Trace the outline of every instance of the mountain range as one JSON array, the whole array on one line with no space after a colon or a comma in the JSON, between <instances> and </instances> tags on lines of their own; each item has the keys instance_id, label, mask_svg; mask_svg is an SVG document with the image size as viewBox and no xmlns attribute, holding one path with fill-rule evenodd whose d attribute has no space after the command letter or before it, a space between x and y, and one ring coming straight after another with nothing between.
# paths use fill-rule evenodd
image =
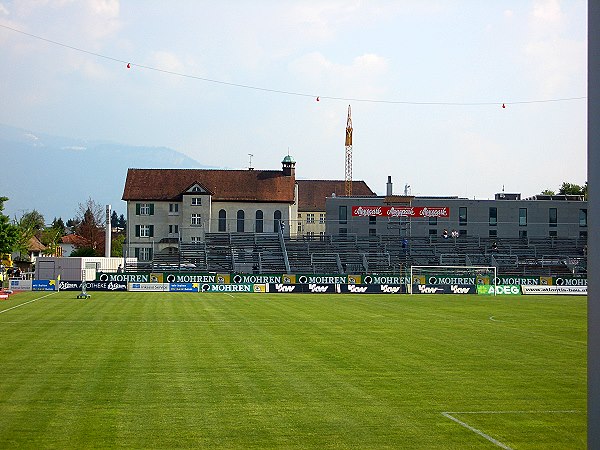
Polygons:
<instances>
[{"instance_id":1,"label":"mountain range","mask_svg":"<svg viewBox=\"0 0 600 450\"><path fill-rule=\"evenodd\" d=\"M121 199L128 168L206 168L197 161L173 149L162 147L131 146L112 142L83 140L44 134L0 124L0 197L8 197L3 213L11 218L19 218L26 212L36 210L43 215L47 223L60 216L65 221L78 215L79 205L84 203L90 198L100 205L110 204L116 213L126 215L126 204Z\"/></svg>"}]
</instances>

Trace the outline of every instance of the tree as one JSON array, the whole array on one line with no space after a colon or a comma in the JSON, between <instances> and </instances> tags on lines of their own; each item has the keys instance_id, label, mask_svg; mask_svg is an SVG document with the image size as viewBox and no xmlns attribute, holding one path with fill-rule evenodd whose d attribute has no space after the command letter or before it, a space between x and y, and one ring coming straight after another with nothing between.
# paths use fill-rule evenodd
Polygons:
<instances>
[{"instance_id":1,"label":"tree","mask_svg":"<svg viewBox=\"0 0 600 450\"><path fill-rule=\"evenodd\" d=\"M552 196L556 195L554 190L546 189L541 192L541 195L547 195Z\"/></svg>"},{"instance_id":2,"label":"tree","mask_svg":"<svg viewBox=\"0 0 600 450\"><path fill-rule=\"evenodd\" d=\"M81 247L83 248L78 248L72 251L70 255L68 256L75 257L92 257L97 256L96 253L93 248L87 247Z\"/></svg>"},{"instance_id":3,"label":"tree","mask_svg":"<svg viewBox=\"0 0 600 450\"><path fill-rule=\"evenodd\" d=\"M559 195L585 195L584 191L584 187L579 185L566 182L563 182L562 185L559 190ZM585 191L587 191L587 183L586 181Z\"/></svg>"},{"instance_id":4,"label":"tree","mask_svg":"<svg viewBox=\"0 0 600 450\"><path fill-rule=\"evenodd\" d=\"M41 233L40 241L46 246L46 251L45 249L44 254L52 256L56 256L58 253L58 247L61 241L62 236L64 236L65 232L65 227L63 222L61 218L54 218L51 226L45 228Z\"/></svg>"},{"instance_id":5,"label":"tree","mask_svg":"<svg viewBox=\"0 0 600 450\"><path fill-rule=\"evenodd\" d=\"M65 234L65 230L66 228L62 218L59 217L58 219L56 218L55 217L51 225L52 228L57 230L60 231L61 235L63 235Z\"/></svg>"},{"instance_id":6,"label":"tree","mask_svg":"<svg viewBox=\"0 0 600 450\"><path fill-rule=\"evenodd\" d=\"M68 219L66 223L66 227L72 232L79 224L79 221L75 218L71 218L73 219Z\"/></svg>"},{"instance_id":7,"label":"tree","mask_svg":"<svg viewBox=\"0 0 600 450\"><path fill-rule=\"evenodd\" d=\"M118 216L117 212L113 210L111 214L111 218L110 223L111 221L111 227L115 228L118 227Z\"/></svg>"},{"instance_id":8,"label":"tree","mask_svg":"<svg viewBox=\"0 0 600 450\"><path fill-rule=\"evenodd\" d=\"M119 217L118 227L124 230L126 229L127 222L124 215L122 213Z\"/></svg>"},{"instance_id":9,"label":"tree","mask_svg":"<svg viewBox=\"0 0 600 450\"><path fill-rule=\"evenodd\" d=\"M111 252L111 256L114 257L122 257L123 255L123 245L125 241L125 235L123 234L118 234L112 239Z\"/></svg>"},{"instance_id":10,"label":"tree","mask_svg":"<svg viewBox=\"0 0 600 450\"><path fill-rule=\"evenodd\" d=\"M29 260L29 257L24 257L24 255L28 255L30 242L34 236L41 237L41 232L45 227L45 221L43 215L34 209L33 211L27 212L22 215L20 219L14 221L14 223L17 227L19 231L19 236L14 250L18 251L24 260Z\"/></svg>"},{"instance_id":11,"label":"tree","mask_svg":"<svg viewBox=\"0 0 600 450\"><path fill-rule=\"evenodd\" d=\"M77 224L74 228L76 233L89 242L89 246L97 256L103 256L104 250L105 235L104 216L104 211L103 207L90 198L83 204L79 204L79 208L77 220Z\"/></svg>"},{"instance_id":12,"label":"tree","mask_svg":"<svg viewBox=\"0 0 600 450\"><path fill-rule=\"evenodd\" d=\"M13 253L19 237L19 231L17 226L10 223L9 217L1 213L4 209L4 202L10 200L6 197L0 197L0 254Z\"/></svg>"},{"instance_id":13,"label":"tree","mask_svg":"<svg viewBox=\"0 0 600 450\"><path fill-rule=\"evenodd\" d=\"M45 220L42 214L35 210L28 212L24 213L19 222L20 226L25 229L28 229L33 232L34 235L45 228Z\"/></svg>"}]
</instances>

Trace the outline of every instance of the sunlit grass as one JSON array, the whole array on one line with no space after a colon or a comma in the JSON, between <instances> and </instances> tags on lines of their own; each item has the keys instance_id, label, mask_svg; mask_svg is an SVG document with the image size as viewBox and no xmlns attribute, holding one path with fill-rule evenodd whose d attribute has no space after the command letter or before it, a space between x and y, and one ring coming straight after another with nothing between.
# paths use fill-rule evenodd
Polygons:
<instances>
[{"instance_id":1,"label":"sunlit grass","mask_svg":"<svg viewBox=\"0 0 600 450\"><path fill-rule=\"evenodd\" d=\"M76 448L103 447L156 448L493 448L487 435L512 448L585 448L586 420L586 297L519 297L273 294L93 293L90 300L77 300L75 292L19 294L0 304L0 448ZM454 417L480 431L481 435L445 417L442 412L451 412Z\"/></svg>"}]
</instances>

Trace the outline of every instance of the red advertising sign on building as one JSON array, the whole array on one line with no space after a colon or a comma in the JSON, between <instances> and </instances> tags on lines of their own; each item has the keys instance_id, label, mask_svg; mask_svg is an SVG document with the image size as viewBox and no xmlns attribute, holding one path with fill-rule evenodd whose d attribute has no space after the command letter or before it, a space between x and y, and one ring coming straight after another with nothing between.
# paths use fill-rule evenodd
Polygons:
<instances>
[{"instance_id":1,"label":"red advertising sign on building","mask_svg":"<svg viewBox=\"0 0 600 450\"><path fill-rule=\"evenodd\" d=\"M379 206L352 206L352 216L359 217L379 216L384 217L414 217L418 218L443 217L449 217L449 207L411 207Z\"/></svg>"}]
</instances>

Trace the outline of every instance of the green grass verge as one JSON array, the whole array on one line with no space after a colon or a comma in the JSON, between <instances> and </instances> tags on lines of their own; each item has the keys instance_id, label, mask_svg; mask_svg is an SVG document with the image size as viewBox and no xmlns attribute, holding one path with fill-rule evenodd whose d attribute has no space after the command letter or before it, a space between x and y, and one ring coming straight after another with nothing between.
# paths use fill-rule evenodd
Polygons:
<instances>
[{"instance_id":1,"label":"green grass verge","mask_svg":"<svg viewBox=\"0 0 600 450\"><path fill-rule=\"evenodd\" d=\"M77 292L45 293L21 293L0 304L0 448L9 448L361 448L416 448L431 449L498 448L486 435L513 449L586 448L586 297L547 296L517 297L281 294L93 293L90 300L76 300ZM443 411L467 425L470 429L442 415Z\"/></svg>"}]
</instances>

